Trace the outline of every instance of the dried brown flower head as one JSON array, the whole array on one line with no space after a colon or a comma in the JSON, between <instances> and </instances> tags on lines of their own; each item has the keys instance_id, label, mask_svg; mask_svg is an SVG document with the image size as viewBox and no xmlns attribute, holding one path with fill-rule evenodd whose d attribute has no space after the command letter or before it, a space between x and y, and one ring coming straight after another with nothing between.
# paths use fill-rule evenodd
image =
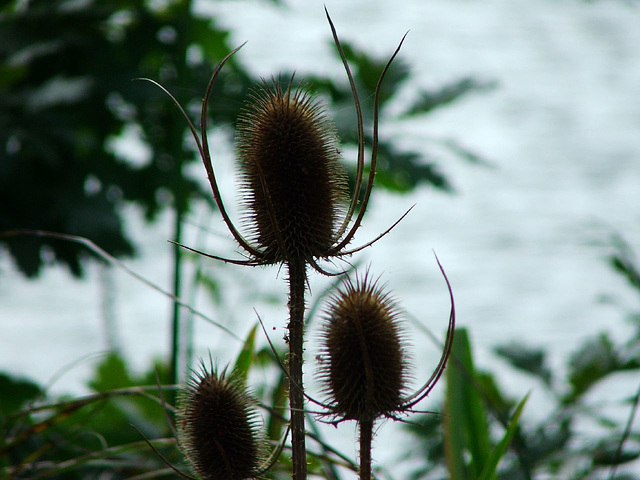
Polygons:
<instances>
[{"instance_id":1,"label":"dried brown flower head","mask_svg":"<svg viewBox=\"0 0 640 480\"><path fill-rule=\"evenodd\" d=\"M204 165L216 204L225 223L233 237L246 254L247 259L229 259L181 245L186 249L205 256L230 263L244 265L263 265L279 263L310 265L320 273L331 274L318 265L317 259L343 258L367 247L385 235L407 215L408 211L389 228L372 240L358 247L347 249L360 226L370 198L377 165L380 91L384 78L401 47L404 37L381 72L373 95L373 126L369 175L364 177L365 158L363 116L355 82L334 26L327 12L327 16L335 43L343 63L353 96L357 120L358 142L357 164L354 191L344 209L341 204L345 191L344 173L338 163L335 130L320 106L304 91L291 92L291 85L284 91L276 85L272 88L267 87L255 94L251 105L239 123L239 155L244 177L244 185L254 243L247 240L233 223L224 205L213 166L207 134L208 105L216 78L224 65L242 46L238 47L221 60L211 76L202 105L199 130L195 127L176 98L156 81L146 79L163 90L179 108L189 127Z\"/></svg>"},{"instance_id":2,"label":"dried brown flower head","mask_svg":"<svg viewBox=\"0 0 640 480\"><path fill-rule=\"evenodd\" d=\"M178 418L181 444L194 470L204 480L235 480L255 478L259 475L261 463L264 457L262 441L258 433L256 414L252 407L252 403L241 384L223 373L207 372L203 365L202 372L196 372L183 391Z\"/></svg>"},{"instance_id":3,"label":"dried brown flower head","mask_svg":"<svg viewBox=\"0 0 640 480\"><path fill-rule=\"evenodd\" d=\"M342 419L371 420L398 411L406 386L408 364L399 311L396 304L384 290L365 275L354 282L347 280L342 287L333 297L326 315L327 321L322 334L323 344L323 357L326 363L321 366L320 373L334 413Z\"/></svg>"},{"instance_id":4,"label":"dried brown flower head","mask_svg":"<svg viewBox=\"0 0 640 480\"><path fill-rule=\"evenodd\" d=\"M266 262L307 261L330 256L346 201L346 178L338 153L335 129L320 103L314 100L303 90L292 91L291 81L285 91L275 79L271 88L267 84L255 91L238 123L238 151L243 180L242 194L249 209L249 220L255 242L263 253Z\"/></svg>"}]
</instances>

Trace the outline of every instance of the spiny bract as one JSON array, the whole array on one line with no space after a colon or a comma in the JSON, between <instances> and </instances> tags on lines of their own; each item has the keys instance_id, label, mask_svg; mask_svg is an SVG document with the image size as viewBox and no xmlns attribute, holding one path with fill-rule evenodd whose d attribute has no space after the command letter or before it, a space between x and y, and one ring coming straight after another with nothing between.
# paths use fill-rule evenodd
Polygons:
<instances>
[{"instance_id":1,"label":"spiny bract","mask_svg":"<svg viewBox=\"0 0 640 480\"><path fill-rule=\"evenodd\" d=\"M242 194L249 211L248 218L255 240L264 252L267 263L308 260L329 256L336 239L337 224L345 203L346 189L345 172L340 164L335 129L319 103L303 90L291 91L291 83L285 92L275 80L272 88L267 85L255 91L247 108L238 121L238 156L243 178Z\"/></svg>"}]
</instances>

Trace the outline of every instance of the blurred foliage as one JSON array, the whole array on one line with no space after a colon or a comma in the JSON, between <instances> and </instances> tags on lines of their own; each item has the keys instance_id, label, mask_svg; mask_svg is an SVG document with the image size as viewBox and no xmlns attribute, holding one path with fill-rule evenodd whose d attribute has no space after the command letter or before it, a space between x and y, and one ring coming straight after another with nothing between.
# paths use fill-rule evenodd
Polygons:
<instances>
[{"instance_id":1,"label":"blurred foliage","mask_svg":"<svg viewBox=\"0 0 640 480\"><path fill-rule=\"evenodd\" d=\"M170 87L177 85L205 85L210 73L209 63L188 61L184 53L187 47L200 49L207 59L219 59L228 52L226 31L218 29L211 19L196 18L189 13L189 2L168 2L158 9L134 0L77 2L53 0L46 2L12 2L4 7L0 21L0 75L0 142L3 158L0 164L0 201L5 207L0 215L0 231L11 229L42 229L87 237L114 255L133 254L134 247L124 228L121 210L123 202L134 202L144 208L147 219L152 220L161 209L170 204L178 210L186 212L194 196L210 197L202 192L196 181L182 174L182 163L195 158L183 142L184 123L171 103L147 84L131 80L143 76L159 79ZM234 122L240 103L220 93L231 89L242 94L251 82L244 71L233 62L217 86L220 98L214 113L216 123ZM36 276L41 266L41 240L21 239L5 242L19 267L28 276ZM138 132L150 151L149 157L136 162L109 147L110 142L127 131ZM75 275L81 275L80 248L71 244L47 242L57 261L67 264ZM199 89L191 89L187 104L199 97Z\"/></svg>"},{"instance_id":2,"label":"blurred foliage","mask_svg":"<svg viewBox=\"0 0 640 480\"><path fill-rule=\"evenodd\" d=\"M158 90L133 78L148 77L159 81L175 94L190 115L195 116L213 65L230 52L229 34L212 19L195 17L189 1L141 2L134 0L71 0L11 1L0 6L0 204L0 231L35 228L86 237L118 257L136 252L122 220L122 207L130 202L141 207L150 222L165 208L187 213L197 198L212 204L209 192L185 173L184 165L197 159L185 123L171 102ZM544 349L517 343L498 346L495 352L517 370L531 377L553 402L546 417L531 423L520 415L526 401L505 396L494 374L476 370L466 331L458 330L447 378L444 416L426 415L407 427L419 445L409 456L420 463L412 478L501 479L561 478L570 480L603 478L606 472L640 458L640 434L637 429L608 417L600 405L591 405L590 394L603 380L640 369L640 313L631 316L636 328L630 339L620 343L604 333L586 341L568 360L566 378L561 378L549 367ZM107 473L109 478L152 478L173 474L145 441L146 436L172 464L188 471L169 426L155 381L167 384L170 369L160 362L143 374L132 373L123 358L113 353L100 363L88 385L93 393L79 398L50 399L44 388L29 381L0 373L0 478L43 478L88 479ZM270 349L255 351L255 327L232 363L237 376L249 381L252 370L260 370L265 382L251 386L263 407L268 436L274 447L285 433L286 409L267 405L284 406L287 400L286 375L281 372ZM425 184L450 192L453 188L428 149L406 150L380 132L378 186L403 193ZM395 97L410 77L410 67L398 58L387 75L381 94L381 119L400 119L428 114L474 92L489 91L495 84L465 77L430 91L417 91L412 102L398 109ZM23 273L34 278L49 257L66 265L76 275L82 275L82 249L74 243L23 237L18 240L1 239ZM214 88L215 108L209 109L212 125L233 126L250 88L259 81L248 74L238 55L231 60ZM358 140L352 97L346 78L339 82L312 75L304 82L329 101L344 148L353 148ZM365 144L371 145L372 101L378 75L388 58L377 58L344 43L360 96L365 120ZM310 452L309 474L336 479L335 465L356 469L351 460L324 443L317 432L309 432L318 447ZM630 248L620 239L609 263L640 293L640 270ZM112 142L126 134L139 138L142 157L112 148ZM448 139L444 144L455 156L481 164L481 157ZM576 425L585 420L598 425L602 433L595 438L579 439ZM286 449L269 478L288 478L289 461ZM635 410L639 395L620 401L620 408ZM221 296L216 279L204 277L213 296ZM640 478L630 473L614 476L618 480Z\"/></svg>"},{"instance_id":3,"label":"blurred foliage","mask_svg":"<svg viewBox=\"0 0 640 480\"><path fill-rule=\"evenodd\" d=\"M10 408L3 408L0 414L0 478L58 478L71 479L92 478L104 471L118 472L112 478L127 478L135 474L164 468L163 463L155 457L141 435L132 425L149 438L157 439L158 447L175 445L175 440L171 439L165 416L154 387L156 375L164 382L169 374L167 368L157 363L152 370L141 375L132 375L121 358L112 353L99 365L89 385L94 393L82 397L52 402L40 388L32 384L27 388L24 380L3 376L3 387L0 391L0 403L10 400ZM173 447L165 453L169 459L175 458L177 453Z\"/></svg>"},{"instance_id":4,"label":"blurred foliage","mask_svg":"<svg viewBox=\"0 0 640 480\"><path fill-rule=\"evenodd\" d=\"M122 207L129 202L142 207L149 222L168 205L181 215L189 210L194 199L202 198L212 204L209 192L203 192L198 181L183 173L184 164L197 159L190 138L185 142L186 124L173 104L155 87L132 79L145 77L157 80L174 93L190 114L196 113L213 65L230 52L229 34L212 19L194 16L190 1L142 2L135 0L69 0L25 1L13 0L0 7L0 204L0 230L37 229L87 237L115 256L132 255L136 250L123 222ZM425 152L401 151L394 141L383 139L380 148L378 185L402 193L425 183L449 191L452 186ZM66 264L74 275L82 275L81 246L53 240L22 238L2 240L21 271L31 278L38 274L45 260ZM259 82L248 74L236 54L219 78L214 89L215 108L209 109L213 125L233 126L250 87ZM345 146L356 142L356 128L350 89L346 81L337 84L324 77L310 77L307 83L331 100L330 110L338 113L338 129ZM433 94L421 93L417 102L400 115L422 115L474 90L483 90L488 86L472 79L464 79ZM385 59L378 59L345 45L363 99L370 99ZM382 88L381 107L383 117L396 92L409 75L408 65L396 60ZM139 140L142 153L136 154L112 148L113 142L125 133ZM363 100L366 121L371 122L372 102ZM454 146L457 155L470 159L476 155Z\"/></svg>"},{"instance_id":5,"label":"blurred foliage","mask_svg":"<svg viewBox=\"0 0 640 480\"><path fill-rule=\"evenodd\" d=\"M168 401L167 387L157 387L156 379L165 386L169 375L169 367L158 362L148 371L137 375L131 372L122 357L113 353L97 364L93 378L87 383L93 393L73 399L64 398L59 401L51 400L40 387L28 381L0 374L0 464L0 478L25 479L161 478L174 474L146 442L150 441L163 457L175 467L186 473L190 473L186 458L179 448L169 425L175 409ZM286 421L285 409L267 405L287 405L287 387L271 349L255 350L255 327L248 335L233 363L232 375L245 379L250 370L261 370L261 376L272 378L275 371L279 372L274 383L267 382L255 385L256 408L261 404L262 415L273 450L281 443ZM312 433L313 440L321 449L311 449L309 459L310 475L323 476L338 464L356 470L352 461L338 454L327 454L331 449L317 433ZM285 450L277 463L268 473L266 478L279 479L290 478L291 467L289 453Z\"/></svg>"},{"instance_id":6,"label":"blurred foliage","mask_svg":"<svg viewBox=\"0 0 640 480\"><path fill-rule=\"evenodd\" d=\"M507 480L543 478L560 478L570 480L613 478L620 480L640 479L638 473L616 473L616 469L640 459L640 431L632 425L640 397L640 384L634 397L621 399L615 407L629 413L626 425L611 417L602 403L594 401L590 395L603 380L626 374L634 386L638 383L640 368L640 312L633 312L629 317L635 329L635 333L623 342L615 341L605 332L588 339L567 359L566 378L558 378L558 373L549 367L545 350L518 342L497 346L494 352L508 362L510 366L534 380L534 390L544 389L544 397L552 401L545 408L546 416L531 423L526 415L514 429L510 447L499 467L496 478ZM419 442L419 447L406 455L414 461L421 461L423 466L414 470L413 479L478 478L478 472L486 461L496 432L510 430L509 416L516 406L516 401L503 394L494 374L475 370L466 332L461 329L456 332L456 341L447 372L447 389L443 416L424 415L407 429ZM617 249L608 261L640 296L640 269L630 247L617 237L613 242ZM586 439L580 427L586 424L596 425L599 431Z\"/></svg>"}]
</instances>

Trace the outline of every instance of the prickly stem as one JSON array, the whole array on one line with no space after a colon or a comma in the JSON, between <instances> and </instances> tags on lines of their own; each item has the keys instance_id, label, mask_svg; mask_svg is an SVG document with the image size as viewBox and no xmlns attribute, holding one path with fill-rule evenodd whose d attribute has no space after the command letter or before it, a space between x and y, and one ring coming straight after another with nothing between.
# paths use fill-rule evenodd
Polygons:
<instances>
[{"instance_id":1,"label":"prickly stem","mask_svg":"<svg viewBox=\"0 0 640 480\"><path fill-rule=\"evenodd\" d=\"M371 480L371 453L372 447L373 425L373 420L364 420L359 422L360 438L360 456L359 479L362 480Z\"/></svg>"},{"instance_id":2,"label":"prickly stem","mask_svg":"<svg viewBox=\"0 0 640 480\"><path fill-rule=\"evenodd\" d=\"M306 275L306 265L304 261L288 263L290 292L289 303L290 318L288 327L289 335L289 365L290 383L289 387L290 405L290 415L292 438L292 450L293 480L306 480L307 476L306 450L305 443L305 422L303 386L303 343Z\"/></svg>"}]
</instances>

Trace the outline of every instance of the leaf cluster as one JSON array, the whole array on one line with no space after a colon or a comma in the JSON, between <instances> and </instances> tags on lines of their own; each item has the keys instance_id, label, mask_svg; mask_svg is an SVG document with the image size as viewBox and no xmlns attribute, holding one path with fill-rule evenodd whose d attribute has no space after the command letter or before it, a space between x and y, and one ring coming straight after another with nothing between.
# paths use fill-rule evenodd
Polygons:
<instances>
[{"instance_id":1,"label":"leaf cluster","mask_svg":"<svg viewBox=\"0 0 640 480\"><path fill-rule=\"evenodd\" d=\"M636 328L634 334L624 341L615 341L605 332L586 340L567 360L566 377L561 377L547 364L547 351L518 342L498 346L493 350L514 369L535 380L535 390L543 389L545 397L553 402L548 414L540 420L515 425L509 419L518 402L508 397L501 389L494 373L475 370L471 352L464 330L457 331L447 376L447 388L443 418L426 415L408 429L420 442L420 447L407 456L422 459L424 467L416 469L412 478L448 478L447 473L457 479L493 478L480 475L490 457L489 452L498 445L495 439L497 431L511 432L511 442L495 478L510 480L530 479L545 476L578 480L605 478L628 479L640 478L630 473L615 473L617 469L640 459L640 432L633 428L633 417L640 399L640 394L617 401L615 406L630 414L626 425L611 417L603 405L594 401L591 394L605 380L621 375L637 379L640 368L640 315L636 312L629 316ZM609 260L614 269L620 273L640 296L640 269L631 249L621 239L615 239L616 250ZM583 427L586 423L597 426L597 432L585 439Z\"/></svg>"}]
</instances>

